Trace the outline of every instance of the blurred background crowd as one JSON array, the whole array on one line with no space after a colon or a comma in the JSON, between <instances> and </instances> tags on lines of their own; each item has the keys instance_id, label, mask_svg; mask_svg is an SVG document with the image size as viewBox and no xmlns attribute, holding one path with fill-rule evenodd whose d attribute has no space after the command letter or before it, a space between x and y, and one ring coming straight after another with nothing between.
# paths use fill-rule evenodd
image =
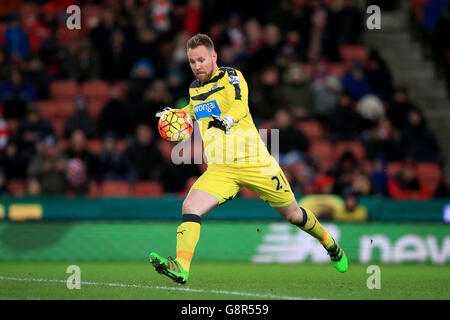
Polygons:
<instances>
[{"instance_id":1,"label":"blurred background crowd","mask_svg":"<svg viewBox=\"0 0 450 320\"><path fill-rule=\"evenodd\" d=\"M394 82L390 67L377 50L365 46L361 40L367 15L357 0L262 0L256 1L144 0L78 0L30 1L8 0L0 12L0 193L16 195L160 195L164 193L185 194L206 165L174 165L170 160L171 145L159 139L155 112L167 106L182 108L188 103L188 85L194 79L187 62L185 43L190 36L198 32L208 33L215 43L220 66L232 66L242 71L249 85L249 105L257 127L270 130L279 128L280 146L280 162L297 195L328 194L359 196L374 195L399 199L425 200L434 197L450 197L450 174L435 135L429 128L421 105L412 100L407 88L401 87ZM450 17L448 3L421 17L426 22L433 18L433 27L422 31L435 62L449 79ZM73 3L81 6L81 30L68 30L66 8ZM386 10L391 10L397 1L367 1ZM254 197L249 191L243 190L241 196ZM418 29L427 24L417 22Z\"/></svg>"}]
</instances>

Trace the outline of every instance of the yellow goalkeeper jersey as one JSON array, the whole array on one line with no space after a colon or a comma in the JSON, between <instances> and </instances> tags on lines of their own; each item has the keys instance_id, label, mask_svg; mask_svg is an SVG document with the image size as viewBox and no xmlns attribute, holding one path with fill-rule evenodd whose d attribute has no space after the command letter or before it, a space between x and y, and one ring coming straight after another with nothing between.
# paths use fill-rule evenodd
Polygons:
<instances>
[{"instance_id":1,"label":"yellow goalkeeper jersey","mask_svg":"<svg viewBox=\"0 0 450 320\"><path fill-rule=\"evenodd\" d=\"M241 72L235 69L227 67L220 67L210 80L202 83L197 80L192 82L189 89L190 103L183 109L198 123L203 142L208 165L226 165L238 166L251 164L256 165L268 165L272 159L254 124L248 105L248 89L247 84ZM224 131L214 127L208 129L208 125L214 115L224 117L230 115L238 125L232 127L228 136Z\"/></svg>"}]
</instances>

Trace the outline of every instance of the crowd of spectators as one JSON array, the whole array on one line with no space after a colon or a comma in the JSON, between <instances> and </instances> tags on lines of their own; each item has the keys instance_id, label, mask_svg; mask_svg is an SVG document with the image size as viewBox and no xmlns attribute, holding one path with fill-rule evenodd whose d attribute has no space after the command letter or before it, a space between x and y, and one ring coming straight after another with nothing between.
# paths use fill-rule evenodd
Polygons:
<instances>
[{"instance_id":1,"label":"crowd of spectators","mask_svg":"<svg viewBox=\"0 0 450 320\"><path fill-rule=\"evenodd\" d=\"M8 193L7 180L23 180L27 182L27 195L66 193L88 194L92 181L124 180L132 184L142 180L161 181L166 192L186 191L186 182L200 175L203 167L194 165L174 165L165 156L157 138L155 112L167 106L182 107L187 104L188 86L193 77L187 62L185 43L190 36L198 32L208 33L215 43L220 65L232 66L242 71L249 84L249 103L256 125L262 128L278 128L280 136L280 162L297 194L334 192L343 195L372 195L424 199L433 195L434 190L425 190L417 179L416 163L432 162L442 167L443 161L435 137L428 129L421 109L410 100L406 89L396 87L387 64L376 50L370 50L366 59L344 60L340 48L346 45L361 46L364 13L355 0L334 1L328 0L260 0L258 5L237 1L161 0L99 0L43 1L18 1L18 9L3 16L0 22L4 27L0 32L0 192ZM72 97L73 113L66 118L63 132L59 135L51 120L43 117L41 101L52 99L51 82L70 79L81 85L93 81L108 81L110 93L97 116L90 113L90 98L78 93ZM311 150L316 142L302 130L301 122L316 122L326 134L321 138L334 144L340 141L354 141L364 146L365 158L373 164L373 169L366 171L363 160L346 151L339 160L324 168ZM70 4L79 4L82 14L82 30L67 30L65 9ZM387 176L386 165L393 161L406 161L398 176ZM436 190L436 196L449 196L448 173ZM91 139L102 140L102 147L97 153L89 149ZM18 119L17 130L9 129L7 119ZM335 65L342 67L340 73L332 70Z\"/></svg>"}]
</instances>

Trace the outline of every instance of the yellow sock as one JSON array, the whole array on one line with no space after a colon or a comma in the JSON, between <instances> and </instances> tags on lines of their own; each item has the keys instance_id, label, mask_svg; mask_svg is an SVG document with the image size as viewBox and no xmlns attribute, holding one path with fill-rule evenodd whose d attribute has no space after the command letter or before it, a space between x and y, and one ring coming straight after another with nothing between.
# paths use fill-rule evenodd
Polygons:
<instances>
[{"instance_id":1,"label":"yellow sock","mask_svg":"<svg viewBox=\"0 0 450 320\"><path fill-rule=\"evenodd\" d=\"M305 208L299 207L303 213L303 221L299 228L319 240L319 242L323 245L325 249L329 250L335 243L334 239L331 236L327 230L325 230L316 217L311 211Z\"/></svg>"},{"instance_id":2,"label":"yellow sock","mask_svg":"<svg viewBox=\"0 0 450 320\"><path fill-rule=\"evenodd\" d=\"M200 216L192 214L183 214L182 224L177 228L177 248L176 259L181 265L185 271L189 272L192 259L194 252L200 236L201 218Z\"/></svg>"}]
</instances>

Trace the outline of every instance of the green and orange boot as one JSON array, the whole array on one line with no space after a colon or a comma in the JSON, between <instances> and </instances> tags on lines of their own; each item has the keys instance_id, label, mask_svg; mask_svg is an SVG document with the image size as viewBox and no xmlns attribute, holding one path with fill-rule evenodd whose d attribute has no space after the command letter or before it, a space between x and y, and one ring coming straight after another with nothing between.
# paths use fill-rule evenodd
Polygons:
<instances>
[{"instance_id":1,"label":"green and orange boot","mask_svg":"<svg viewBox=\"0 0 450 320\"><path fill-rule=\"evenodd\" d=\"M328 254L334 266L339 272L343 273L347 271L348 267L348 261L344 251L336 241L335 240L335 244L328 250Z\"/></svg>"},{"instance_id":2,"label":"green and orange boot","mask_svg":"<svg viewBox=\"0 0 450 320\"><path fill-rule=\"evenodd\" d=\"M166 258L162 257L156 253L152 252L149 257L150 261L158 273L167 276L175 282L181 284L185 284L187 281L189 276L189 272L185 271L182 267L176 260L171 257Z\"/></svg>"}]
</instances>

